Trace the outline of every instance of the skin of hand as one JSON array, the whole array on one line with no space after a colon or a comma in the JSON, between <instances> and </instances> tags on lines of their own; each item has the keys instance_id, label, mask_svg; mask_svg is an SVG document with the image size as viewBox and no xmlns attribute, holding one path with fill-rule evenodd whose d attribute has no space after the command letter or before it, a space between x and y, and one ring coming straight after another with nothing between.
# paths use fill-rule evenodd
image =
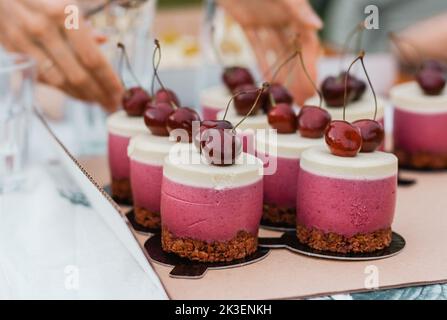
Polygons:
<instances>
[{"instance_id":1,"label":"skin of hand","mask_svg":"<svg viewBox=\"0 0 447 320\"><path fill-rule=\"evenodd\" d=\"M38 80L64 91L74 97L91 102L98 102L108 111L114 111L120 103L123 92L123 88L119 79L106 59L101 52L92 31L79 13L79 29L65 29L66 7L70 5L77 5L76 0L0 0L0 42L9 51L25 53L34 58L37 64L37 72Z\"/></svg>"},{"instance_id":2,"label":"skin of hand","mask_svg":"<svg viewBox=\"0 0 447 320\"><path fill-rule=\"evenodd\" d=\"M298 104L302 104L306 99L315 94L312 85L306 77L298 61L291 62L288 66L284 67L275 79L271 79L272 75L272 70L267 54L273 52L277 61L284 60L287 55L293 52L293 43L298 35L307 69L315 81L317 70L316 71L317 60L321 52L317 31L323 27L322 22L310 6L307 0L218 0L218 4L237 22L241 25L252 47L262 74L266 76L268 81L279 82L288 86ZM293 72L292 77L289 72Z\"/></svg>"},{"instance_id":3,"label":"skin of hand","mask_svg":"<svg viewBox=\"0 0 447 320\"><path fill-rule=\"evenodd\" d=\"M407 28L397 35L412 45L410 46L403 44L400 49L404 51L405 58L409 59L414 59L416 64L422 62L417 59L432 58L447 61L447 13L443 13L441 14L419 22Z\"/></svg>"}]
</instances>

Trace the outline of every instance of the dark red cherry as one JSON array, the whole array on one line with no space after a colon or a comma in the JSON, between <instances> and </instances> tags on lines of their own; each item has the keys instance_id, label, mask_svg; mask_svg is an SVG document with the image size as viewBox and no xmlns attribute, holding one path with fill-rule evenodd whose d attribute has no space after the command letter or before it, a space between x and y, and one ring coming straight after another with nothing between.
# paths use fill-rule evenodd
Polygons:
<instances>
[{"instance_id":1,"label":"dark red cherry","mask_svg":"<svg viewBox=\"0 0 447 320\"><path fill-rule=\"evenodd\" d=\"M293 133L297 131L297 126L296 115L291 105L284 103L280 103L271 108L268 114L268 122L270 126L274 129L276 129L278 133L283 134Z\"/></svg>"},{"instance_id":2,"label":"dark red cherry","mask_svg":"<svg viewBox=\"0 0 447 320\"><path fill-rule=\"evenodd\" d=\"M311 138L322 138L324 135L327 127L331 121L331 117L329 113L325 109L315 106L303 106L300 111L297 118L297 126L300 133L302 137Z\"/></svg>"},{"instance_id":3,"label":"dark red cherry","mask_svg":"<svg viewBox=\"0 0 447 320\"><path fill-rule=\"evenodd\" d=\"M427 59L429 60L425 60L422 64L422 69L429 69L441 72L445 72L446 71L446 67L442 62L432 59Z\"/></svg>"},{"instance_id":4,"label":"dark red cherry","mask_svg":"<svg viewBox=\"0 0 447 320\"><path fill-rule=\"evenodd\" d=\"M378 122L374 120L366 119L361 119L363 120L358 120L352 123L355 127L359 128L361 134L362 140L362 146L360 152L372 152L376 151L378 147L382 144L384 137L384 130L382 125Z\"/></svg>"},{"instance_id":5,"label":"dark red cherry","mask_svg":"<svg viewBox=\"0 0 447 320\"><path fill-rule=\"evenodd\" d=\"M222 78L224 83L230 92L234 93L237 88L243 85L250 84L254 84L255 82L253 76L247 68L236 66L232 66L234 67L229 67L225 68Z\"/></svg>"},{"instance_id":6,"label":"dark red cherry","mask_svg":"<svg viewBox=\"0 0 447 320\"><path fill-rule=\"evenodd\" d=\"M359 129L346 121L339 120L335 120L330 122L325 132L325 140L332 154L343 157L355 157L361 149L362 143L362 137Z\"/></svg>"},{"instance_id":7,"label":"dark red cherry","mask_svg":"<svg viewBox=\"0 0 447 320\"><path fill-rule=\"evenodd\" d=\"M202 120L200 124L200 128L199 133L195 135L194 139L194 144L199 151L200 151L201 146L200 145L201 136L204 131L208 129L233 129L233 127L232 123L226 120Z\"/></svg>"},{"instance_id":8,"label":"dark red cherry","mask_svg":"<svg viewBox=\"0 0 447 320\"><path fill-rule=\"evenodd\" d=\"M174 130L179 129L183 129L188 136L189 142L192 142L192 127L193 121L200 121L200 117L197 112L193 109L188 107L182 107L177 109L169 115L167 122L167 127L170 134ZM179 136L177 138L178 143L183 139ZM181 142L186 142L185 140Z\"/></svg>"},{"instance_id":9,"label":"dark red cherry","mask_svg":"<svg viewBox=\"0 0 447 320\"><path fill-rule=\"evenodd\" d=\"M146 125L149 129L153 135L160 136L170 136L167 127L167 121L170 114L174 112L174 110L171 104L166 102L156 102L155 104L149 103L148 107L144 113L144 121Z\"/></svg>"},{"instance_id":10,"label":"dark red cherry","mask_svg":"<svg viewBox=\"0 0 447 320\"><path fill-rule=\"evenodd\" d=\"M235 110L237 114L243 116L247 114L254 104L256 100L259 93L258 89L255 85L251 84L246 84L238 87L235 91L236 96L235 96L233 101ZM264 103L265 95L261 95L261 96L255 108L251 114L251 116L255 115ZM247 92L239 94L237 93L245 91Z\"/></svg>"},{"instance_id":11,"label":"dark red cherry","mask_svg":"<svg viewBox=\"0 0 447 320\"><path fill-rule=\"evenodd\" d=\"M155 94L154 99L157 102L164 102L172 104L171 103L171 102L175 104L175 106L180 106L180 102L177 96L172 90L168 89L164 89L160 88Z\"/></svg>"},{"instance_id":12,"label":"dark red cherry","mask_svg":"<svg viewBox=\"0 0 447 320\"><path fill-rule=\"evenodd\" d=\"M325 101L327 106L332 107L342 107L344 104L345 78L331 76L326 78L323 82L321 86L321 92ZM351 93L351 89L348 85L347 90L347 96L350 97Z\"/></svg>"},{"instance_id":13,"label":"dark red cherry","mask_svg":"<svg viewBox=\"0 0 447 320\"><path fill-rule=\"evenodd\" d=\"M221 166L233 165L242 152L242 143L236 132L232 129L220 128L209 128L204 130L201 136L201 153L210 164Z\"/></svg>"},{"instance_id":14,"label":"dark red cherry","mask_svg":"<svg viewBox=\"0 0 447 320\"><path fill-rule=\"evenodd\" d=\"M426 95L439 95L443 90L445 86L446 82L445 75L441 72L434 69L423 69L417 73L416 79L419 85Z\"/></svg>"},{"instance_id":15,"label":"dark red cherry","mask_svg":"<svg viewBox=\"0 0 447 320\"><path fill-rule=\"evenodd\" d=\"M123 108L126 112L128 116L134 117L138 117L142 116L146 108L148 103L152 100L148 93L144 89L140 87L134 87L126 90L122 100Z\"/></svg>"},{"instance_id":16,"label":"dark red cherry","mask_svg":"<svg viewBox=\"0 0 447 320\"><path fill-rule=\"evenodd\" d=\"M271 108L272 108L272 99L270 98L270 94L273 98L273 102L277 104L284 103L291 105L293 104L293 98L289 91L286 87L281 84L275 83L277 84L271 84L266 93L267 96L263 105L263 109L265 113L268 113Z\"/></svg>"},{"instance_id":17,"label":"dark red cherry","mask_svg":"<svg viewBox=\"0 0 447 320\"><path fill-rule=\"evenodd\" d=\"M356 101L360 100L366 90L366 83L362 80L354 76L350 75L348 75L348 90L351 94L349 97L350 101ZM346 73L347 72L342 72L339 76L339 78L344 84Z\"/></svg>"}]
</instances>

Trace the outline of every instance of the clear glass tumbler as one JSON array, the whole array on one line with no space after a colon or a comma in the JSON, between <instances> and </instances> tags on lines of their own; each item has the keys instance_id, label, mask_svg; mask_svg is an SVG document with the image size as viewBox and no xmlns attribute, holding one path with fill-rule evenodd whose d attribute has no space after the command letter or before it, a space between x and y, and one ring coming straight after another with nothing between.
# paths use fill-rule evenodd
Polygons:
<instances>
[{"instance_id":1,"label":"clear glass tumbler","mask_svg":"<svg viewBox=\"0 0 447 320\"><path fill-rule=\"evenodd\" d=\"M19 54L13 54L0 51L0 194L6 192L15 190L21 187L25 180L25 166L27 161L28 139L28 135L30 123L30 115L33 101L34 63L32 59L27 56Z\"/></svg>"}]
</instances>

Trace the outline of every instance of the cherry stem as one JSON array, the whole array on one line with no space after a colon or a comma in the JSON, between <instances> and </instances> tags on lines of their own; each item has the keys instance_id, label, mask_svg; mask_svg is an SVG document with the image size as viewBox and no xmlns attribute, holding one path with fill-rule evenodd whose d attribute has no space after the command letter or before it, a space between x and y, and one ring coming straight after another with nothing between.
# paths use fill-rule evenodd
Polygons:
<instances>
[{"instance_id":1,"label":"cherry stem","mask_svg":"<svg viewBox=\"0 0 447 320\"><path fill-rule=\"evenodd\" d=\"M125 45L119 42L117 45L118 47L121 51L121 55L119 65L119 70L121 82L122 82L124 86L124 81L122 77L123 71L123 66L124 62L125 62L128 69L135 82L136 82L138 86L142 87L139 81L132 68L129 57L126 50Z\"/></svg>"},{"instance_id":2,"label":"cherry stem","mask_svg":"<svg viewBox=\"0 0 447 320\"><path fill-rule=\"evenodd\" d=\"M321 92L318 88L316 84L313 80L308 71L305 65L303 55L301 49L298 52L300 63L305 74L307 78L310 82L316 91L319 97L319 108L323 107L322 106L323 97Z\"/></svg>"},{"instance_id":3,"label":"cherry stem","mask_svg":"<svg viewBox=\"0 0 447 320\"><path fill-rule=\"evenodd\" d=\"M240 91L236 93L231 97L226 106L225 112L222 120L225 120L229 109L229 107L231 103L236 97L240 95L245 94L256 92L257 92L261 89L256 89L252 90L246 90Z\"/></svg>"},{"instance_id":4,"label":"cherry stem","mask_svg":"<svg viewBox=\"0 0 447 320\"><path fill-rule=\"evenodd\" d=\"M259 91L259 92L255 101L253 105L246 115L239 121L233 129L233 131L235 131L239 125L249 117L257 105L264 91L270 86L268 82L265 82L261 85L263 86L259 89L256 90Z\"/></svg>"},{"instance_id":5,"label":"cherry stem","mask_svg":"<svg viewBox=\"0 0 447 320\"><path fill-rule=\"evenodd\" d=\"M273 83L279 73L282 68L295 58L298 54L298 50L294 50L294 51L286 60L281 63L275 71L272 77L271 82Z\"/></svg>"},{"instance_id":6,"label":"cherry stem","mask_svg":"<svg viewBox=\"0 0 447 320\"><path fill-rule=\"evenodd\" d=\"M403 43L407 44L413 51L416 55L421 65L422 59L422 57L420 53L416 47L408 41L407 40L403 40L402 37L397 36L394 32L389 32L389 37L391 41L395 46L400 56L408 66L414 65L408 55L404 50L402 46ZM420 65L416 66L420 68Z\"/></svg>"},{"instance_id":7,"label":"cherry stem","mask_svg":"<svg viewBox=\"0 0 447 320\"><path fill-rule=\"evenodd\" d=\"M347 99L347 86L349 75L349 73L353 65L359 60L363 59L365 53L363 52L365 51L361 51L357 57L351 63L345 75L344 84L344 94L343 113L343 119L345 122L345 118Z\"/></svg>"},{"instance_id":8,"label":"cherry stem","mask_svg":"<svg viewBox=\"0 0 447 320\"><path fill-rule=\"evenodd\" d=\"M357 40L357 48L356 52L359 52L361 48L361 43L363 31L365 28L363 20L362 22L358 23L349 33L346 38L342 48L341 54L340 65L340 70L342 69L343 61L343 59L346 55L349 50L349 45L355 35L358 35Z\"/></svg>"},{"instance_id":9,"label":"cherry stem","mask_svg":"<svg viewBox=\"0 0 447 320\"><path fill-rule=\"evenodd\" d=\"M211 46L212 48L217 61L220 66L225 67L225 64L220 52L216 46L215 39L214 34L215 36L215 27L213 24L211 27Z\"/></svg>"},{"instance_id":10,"label":"cherry stem","mask_svg":"<svg viewBox=\"0 0 447 320\"><path fill-rule=\"evenodd\" d=\"M154 41L155 47L152 61L154 73L153 75L152 90L152 95L154 91L154 80L155 78L163 91L168 92L161 80L158 73L158 68L160 64L161 60L161 47L159 42L157 38ZM178 107L172 99L172 97L170 97L170 103L174 109L178 109ZM159 62L155 63L155 57L157 52L158 54L158 61Z\"/></svg>"},{"instance_id":11,"label":"cherry stem","mask_svg":"<svg viewBox=\"0 0 447 320\"><path fill-rule=\"evenodd\" d=\"M378 107L376 94L371 81L364 63L364 54L360 57L361 64L365 74L374 97L375 108L373 120L376 120L377 112Z\"/></svg>"}]
</instances>

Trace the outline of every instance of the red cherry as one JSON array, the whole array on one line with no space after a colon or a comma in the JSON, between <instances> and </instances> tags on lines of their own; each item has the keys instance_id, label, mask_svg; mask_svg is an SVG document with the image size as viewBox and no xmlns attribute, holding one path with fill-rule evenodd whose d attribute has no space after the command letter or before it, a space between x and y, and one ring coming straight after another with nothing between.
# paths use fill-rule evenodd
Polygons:
<instances>
[{"instance_id":1,"label":"red cherry","mask_svg":"<svg viewBox=\"0 0 447 320\"><path fill-rule=\"evenodd\" d=\"M320 138L324 136L327 127L331 121L331 117L329 113L325 109L315 106L303 106L300 111L297 118L297 126L300 133L302 137L311 138Z\"/></svg>"},{"instance_id":2,"label":"red cherry","mask_svg":"<svg viewBox=\"0 0 447 320\"><path fill-rule=\"evenodd\" d=\"M284 103L280 103L269 110L268 115L268 122L272 128L277 130L278 133L283 134L293 133L297 131L297 126L296 115L292 107L288 104Z\"/></svg>"},{"instance_id":3,"label":"red cherry","mask_svg":"<svg viewBox=\"0 0 447 320\"><path fill-rule=\"evenodd\" d=\"M252 84L246 84L238 87L235 91L236 96L234 98L234 107L237 114L242 116L248 113L253 106L257 98L259 92L257 87ZM261 95L261 96L252 113L251 114L252 116L256 114L264 102L265 96ZM245 91L244 93L238 94L238 92L242 92Z\"/></svg>"},{"instance_id":4,"label":"red cherry","mask_svg":"<svg viewBox=\"0 0 447 320\"><path fill-rule=\"evenodd\" d=\"M441 72L445 72L446 68L446 67L442 62L432 59L427 59L429 60L425 60L422 64L422 69L430 69L435 70Z\"/></svg>"},{"instance_id":5,"label":"red cherry","mask_svg":"<svg viewBox=\"0 0 447 320\"><path fill-rule=\"evenodd\" d=\"M263 107L264 112L267 114L272 107L272 103L270 95L273 97L273 101L277 104L284 103L291 105L293 104L293 98L289 91L286 87L281 84L276 83L271 85L270 86L266 92L267 97L264 102Z\"/></svg>"},{"instance_id":6,"label":"red cherry","mask_svg":"<svg viewBox=\"0 0 447 320\"><path fill-rule=\"evenodd\" d=\"M226 120L202 120L200 124L200 128L199 133L195 135L194 140L194 144L196 148L200 151L201 147L200 145L201 137L204 131L208 129L233 129L233 127L232 123Z\"/></svg>"},{"instance_id":7,"label":"red cherry","mask_svg":"<svg viewBox=\"0 0 447 320\"><path fill-rule=\"evenodd\" d=\"M192 125L193 121L200 121L200 117L195 110L188 107L182 107L177 109L169 115L167 122L167 127L169 132L170 132L176 129L182 129L186 131L188 135L189 141L191 144L192 140ZM177 141L179 142L181 141L181 137L177 137Z\"/></svg>"},{"instance_id":8,"label":"red cherry","mask_svg":"<svg viewBox=\"0 0 447 320\"><path fill-rule=\"evenodd\" d=\"M248 69L243 67L234 66L225 68L222 78L224 83L227 87L230 92L234 93L236 89L240 86L248 84L254 84L255 82L253 77Z\"/></svg>"},{"instance_id":9,"label":"red cherry","mask_svg":"<svg viewBox=\"0 0 447 320\"><path fill-rule=\"evenodd\" d=\"M344 103L344 93L345 89L344 78L331 76L324 80L321 86L321 92L326 103L330 107L343 107ZM347 94L349 98L351 94L351 89L348 85L347 90Z\"/></svg>"},{"instance_id":10,"label":"red cherry","mask_svg":"<svg viewBox=\"0 0 447 320\"><path fill-rule=\"evenodd\" d=\"M361 149L362 143L362 137L359 129L346 121L339 120L335 120L330 123L326 130L325 135L325 140L332 154L343 157L355 157Z\"/></svg>"},{"instance_id":11,"label":"red cherry","mask_svg":"<svg viewBox=\"0 0 447 320\"><path fill-rule=\"evenodd\" d=\"M220 166L233 165L242 152L242 142L233 129L217 128L206 128L201 135L201 152L210 164Z\"/></svg>"},{"instance_id":12,"label":"red cherry","mask_svg":"<svg viewBox=\"0 0 447 320\"><path fill-rule=\"evenodd\" d=\"M164 88L166 89L160 89L155 93L154 100L157 102L164 102L172 104L171 103L171 102L175 104L176 106L180 106L180 102L177 96L172 90L168 89Z\"/></svg>"},{"instance_id":13,"label":"red cherry","mask_svg":"<svg viewBox=\"0 0 447 320\"><path fill-rule=\"evenodd\" d=\"M426 95L439 95L443 90L446 84L446 80L444 74L440 72L435 69L423 69L417 73L416 79L419 85Z\"/></svg>"},{"instance_id":14,"label":"red cherry","mask_svg":"<svg viewBox=\"0 0 447 320\"><path fill-rule=\"evenodd\" d=\"M359 79L354 76L350 75L348 75L348 90L351 94L350 99L350 101L356 101L360 100L366 90L366 84L363 80ZM346 73L347 72L341 72L339 76L339 80L340 78L343 84L344 84Z\"/></svg>"},{"instance_id":15,"label":"red cherry","mask_svg":"<svg viewBox=\"0 0 447 320\"><path fill-rule=\"evenodd\" d=\"M374 152L382 144L384 137L384 130L382 125L378 122L374 120L364 119L362 120L358 120L352 123L355 127L359 128L362 138L362 147L360 152Z\"/></svg>"},{"instance_id":16,"label":"red cherry","mask_svg":"<svg viewBox=\"0 0 447 320\"><path fill-rule=\"evenodd\" d=\"M148 93L144 89L140 87L132 87L134 88L127 89L124 94L122 101L123 107L126 112L128 116L134 117L138 117L142 116L146 108L148 103L152 100Z\"/></svg>"},{"instance_id":17,"label":"red cherry","mask_svg":"<svg viewBox=\"0 0 447 320\"><path fill-rule=\"evenodd\" d=\"M170 136L167 127L167 121L169 116L174 110L170 103L162 102L158 102L153 105L150 103L147 109L144 113L144 120L146 125L149 129L153 135L160 136Z\"/></svg>"}]
</instances>

